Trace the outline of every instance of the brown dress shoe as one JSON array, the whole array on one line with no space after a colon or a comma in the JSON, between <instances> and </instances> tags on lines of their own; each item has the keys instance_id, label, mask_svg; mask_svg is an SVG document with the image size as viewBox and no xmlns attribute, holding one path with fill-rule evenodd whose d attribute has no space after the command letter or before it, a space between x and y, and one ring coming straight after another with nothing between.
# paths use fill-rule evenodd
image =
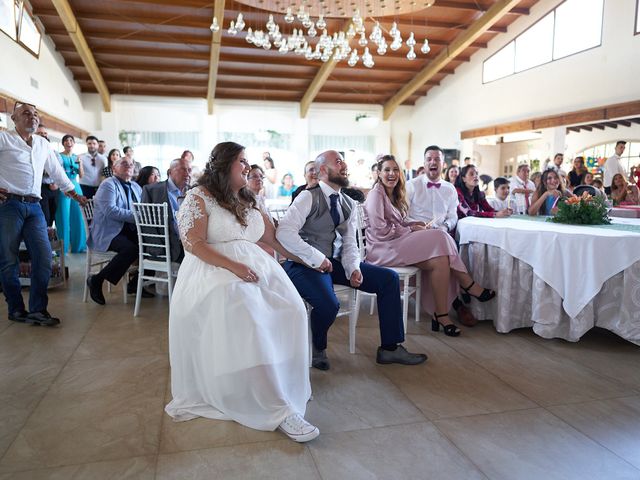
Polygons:
<instances>
[{"instance_id":1,"label":"brown dress shoe","mask_svg":"<svg viewBox=\"0 0 640 480\"><path fill-rule=\"evenodd\" d=\"M457 315L458 317L458 321L463 325L469 327L473 327L478 323L478 319L474 317L472 313L469 308L462 304L456 310Z\"/></svg>"}]
</instances>

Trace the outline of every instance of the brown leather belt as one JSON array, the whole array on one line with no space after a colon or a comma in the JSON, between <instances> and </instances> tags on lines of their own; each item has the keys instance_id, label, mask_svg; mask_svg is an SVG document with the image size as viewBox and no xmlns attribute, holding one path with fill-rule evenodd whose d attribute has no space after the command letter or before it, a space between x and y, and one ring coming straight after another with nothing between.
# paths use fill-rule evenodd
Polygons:
<instances>
[{"instance_id":1,"label":"brown leather belt","mask_svg":"<svg viewBox=\"0 0 640 480\"><path fill-rule=\"evenodd\" d=\"M16 200L21 202L32 203L38 203L40 199L34 196L25 196L9 193L5 193L4 195L7 199Z\"/></svg>"}]
</instances>

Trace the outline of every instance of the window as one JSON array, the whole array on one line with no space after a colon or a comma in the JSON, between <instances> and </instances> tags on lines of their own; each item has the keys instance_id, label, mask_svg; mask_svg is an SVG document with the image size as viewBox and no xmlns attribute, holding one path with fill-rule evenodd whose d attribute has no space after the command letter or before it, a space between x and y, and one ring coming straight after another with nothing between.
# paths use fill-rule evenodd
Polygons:
<instances>
[{"instance_id":1,"label":"window","mask_svg":"<svg viewBox=\"0 0 640 480\"><path fill-rule=\"evenodd\" d=\"M639 34L640 32L640 0L637 0L636 5L636 9L635 28L635 34Z\"/></svg>"},{"instance_id":2,"label":"window","mask_svg":"<svg viewBox=\"0 0 640 480\"><path fill-rule=\"evenodd\" d=\"M483 83L487 83L597 46L601 45L604 0L566 0L485 61L483 65ZM636 24L640 23L637 18Z\"/></svg>"},{"instance_id":3,"label":"window","mask_svg":"<svg viewBox=\"0 0 640 480\"><path fill-rule=\"evenodd\" d=\"M41 40L41 34L35 23L33 16L28 11L23 11L21 18L20 24L18 41L31 52L39 57Z\"/></svg>"},{"instance_id":4,"label":"window","mask_svg":"<svg viewBox=\"0 0 640 480\"><path fill-rule=\"evenodd\" d=\"M606 160L615 153L615 142L602 144L587 148L582 152L577 154L585 158L587 168L594 173L597 173ZM625 150L621 157L621 164L629 174L632 166L636 166L639 162L640 146L640 141L633 141L627 141Z\"/></svg>"}]
</instances>

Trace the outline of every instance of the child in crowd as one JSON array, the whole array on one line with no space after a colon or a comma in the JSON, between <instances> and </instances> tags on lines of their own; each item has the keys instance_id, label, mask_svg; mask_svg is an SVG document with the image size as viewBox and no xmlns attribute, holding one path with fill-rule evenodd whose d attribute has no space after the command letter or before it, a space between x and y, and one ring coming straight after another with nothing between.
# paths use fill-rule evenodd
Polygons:
<instances>
[{"instance_id":1,"label":"child in crowd","mask_svg":"<svg viewBox=\"0 0 640 480\"><path fill-rule=\"evenodd\" d=\"M498 211L510 208L509 189L509 180L503 177L498 177L493 182L495 193L495 198L489 198L488 201L494 210Z\"/></svg>"}]
</instances>

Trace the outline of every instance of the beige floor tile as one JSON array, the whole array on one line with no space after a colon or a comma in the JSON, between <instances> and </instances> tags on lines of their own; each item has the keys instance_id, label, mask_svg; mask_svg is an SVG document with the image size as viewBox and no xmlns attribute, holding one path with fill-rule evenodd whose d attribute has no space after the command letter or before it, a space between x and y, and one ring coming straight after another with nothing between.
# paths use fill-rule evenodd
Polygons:
<instances>
[{"instance_id":1,"label":"beige floor tile","mask_svg":"<svg viewBox=\"0 0 640 480\"><path fill-rule=\"evenodd\" d=\"M583 433L640 469L640 396L561 406L549 407L550 411Z\"/></svg>"},{"instance_id":2,"label":"beige floor tile","mask_svg":"<svg viewBox=\"0 0 640 480\"><path fill-rule=\"evenodd\" d=\"M0 480L153 480L155 476L155 470L156 456L149 456L121 460L91 463L53 468L0 474Z\"/></svg>"},{"instance_id":3,"label":"beige floor tile","mask_svg":"<svg viewBox=\"0 0 640 480\"><path fill-rule=\"evenodd\" d=\"M423 422L411 425L387 427L359 431L338 433L323 435L313 442L308 444L322 477L326 479L430 479L434 480L481 479L486 477L463 455L430 423Z\"/></svg>"},{"instance_id":4,"label":"beige floor tile","mask_svg":"<svg viewBox=\"0 0 640 480\"><path fill-rule=\"evenodd\" d=\"M491 479L526 480L571 480L640 479L640 471L542 408L529 410L434 421L435 425Z\"/></svg>"},{"instance_id":5,"label":"beige floor tile","mask_svg":"<svg viewBox=\"0 0 640 480\"><path fill-rule=\"evenodd\" d=\"M441 334L440 339L462 355L476 362L533 401L544 406L618 397L629 395L629 389L617 381L600 375L562 355L556 353L544 347L543 343L549 341L541 338L532 340L517 335L496 333L488 321L481 325L467 330L465 335L455 338L447 337Z\"/></svg>"},{"instance_id":6,"label":"beige floor tile","mask_svg":"<svg viewBox=\"0 0 640 480\"><path fill-rule=\"evenodd\" d=\"M311 368L311 381L313 392L313 399L308 405L306 418L324 433L352 430L382 426L402 424L425 421L424 415L383 375L380 367L373 363L373 360L361 354L350 355L343 349L343 345L329 344L328 355L331 362L331 370L324 372Z\"/></svg>"},{"instance_id":7,"label":"beige floor tile","mask_svg":"<svg viewBox=\"0 0 640 480\"><path fill-rule=\"evenodd\" d=\"M430 419L453 417L531 408L537 405L519 392L482 367L462 356L450 347L431 336L408 335L405 345L410 351L428 352L429 359L424 366L408 367L397 365L381 367L381 371Z\"/></svg>"},{"instance_id":8,"label":"beige floor tile","mask_svg":"<svg viewBox=\"0 0 640 480\"><path fill-rule=\"evenodd\" d=\"M168 367L166 356L152 356L109 360L88 360L69 363L63 370L16 438L0 463L0 471L4 472L110 460L156 454L159 446L160 426Z\"/></svg>"},{"instance_id":9,"label":"beige floor tile","mask_svg":"<svg viewBox=\"0 0 640 480\"><path fill-rule=\"evenodd\" d=\"M47 363L45 364L30 364L13 367L0 366L0 459L9 447L26 421L28 417L36 407L62 368L62 364Z\"/></svg>"},{"instance_id":10,"label":"beige floor tile","mask_svg":"<svg viewBox=\"0 0 640 480\"><path fill-rule=\"evenodd\" d=\"M274 442L259 443L162 455L158 457L157 474L157 480L189 479L193 480L204 479L244 480L259 479L288 480L312 480L320 478L308 449L304 446L287 439Z\"/></svg>"}]
</instances>

